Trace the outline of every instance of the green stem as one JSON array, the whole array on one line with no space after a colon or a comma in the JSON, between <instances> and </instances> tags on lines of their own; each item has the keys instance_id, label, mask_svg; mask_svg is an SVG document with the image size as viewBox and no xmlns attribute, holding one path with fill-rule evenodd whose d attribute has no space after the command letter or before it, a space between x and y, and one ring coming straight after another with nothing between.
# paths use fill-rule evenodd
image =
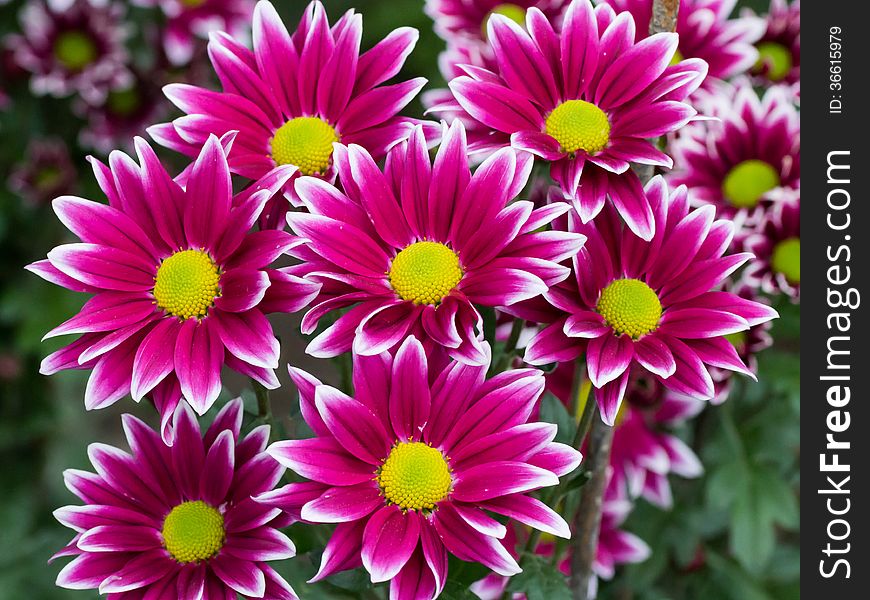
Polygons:
<instances>
[{"instance_id":1,"label":"green stem","mask_svg":"<svg viewBox=\"0 0 870 600\"><path fill-rule=\"evenodd\" d=\"M272 420L272 414L270 396L269 390L257 381L252 379L251 381L257 402L258 412L258 418L265 423L271 424Z\"/></svg>"},{"instance_id":2,"label":"green stem","mask_svg":"<svg viewBox=\"0 0 870 600\"><path fill-rule=\"evenodd\" d=\"M352 356L350 352L346 352L338 357L337 361L340 373L340 388L344 393L353 396L353 369Z\"/></svg>"},{"instance_id":3,"label":"green stem","mask_svg":"<svg viewBox=\"0 0 870 600\"><path fill-rule=\"evenodd\" d=\"M501 355L497 363L494 364L491 375L503 372L508 369L515 355L516 348L525 323L524 319L514 319L510 333L506 341Z\"/></svg>"}]
</instances>

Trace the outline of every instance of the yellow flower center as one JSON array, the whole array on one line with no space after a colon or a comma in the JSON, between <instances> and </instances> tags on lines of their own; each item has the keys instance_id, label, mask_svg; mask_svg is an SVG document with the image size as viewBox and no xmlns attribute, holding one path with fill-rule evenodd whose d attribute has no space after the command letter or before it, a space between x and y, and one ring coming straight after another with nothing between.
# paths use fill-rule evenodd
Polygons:
<instances>
[{"instance_id":1,"label":"yellow flower center","mask_svg":"<svg viewBox=\"0 0 870 600\"><path fill-rule=\"evenodd\" d=\"M723 337L739 352L742 352L746 345L748 336L746 331L735 332L735 333L727 334Z\"/></svg>"},{"instance_id":2,"label":"yellow flower center","mask_svg":"<svg viewBox=\"0 0 870 600\"><path fill-rule=\"evenodd\" d=\"M636 339L655 330L661 317L662 311L662 306L655 292L645 283L637 279L619 279L611 283L602 291L597 306L597 311L618 335L627 334Z\"/></svg>"},{"instance_id":3,"label":"yellow flower center","mask_svg":"<svg viewBox=\"0 0 870 600\"><path fill-rule=\"evenodd\" d=\"M387 501L405 510L432 510L438 502L445 498L450 491L452 480L448 464L440 451L422 442L399 442L391 451L378 473L377 481Z\"/></svg>"},{"instance_id":4,"label":"yellow flower center","mask_svg":"<svg viewBox=\"0 0 870 600\"><path fill-rule=\"evenodd\" d=\"M157 271L153 293L159 307L168 313L183 319L194 317L204 317L218 295L220 274L218 267L205 251L191 249L177 252L164 260Z\"/></svg>"},{"instance_id":5,"label":"yellow flower center","mask_svg":"<svg viewBox=\"0 0 870 600\"><path fill-rule=\"evenodd\" d=\"M568 100L555 108L545 120L545 133L557 140L564 152L571 153L581 150L593 154L603 149L609 141L610 125L606 114L594 104L581 100Z\"/></svg>"},{"instance_id":6,"label":"yellow flower center","mask_svg":"<svg viewBox=\"0 0 870 600\"><path fill-rule=\"evenodd\" d=\"M333 127L318 117L298 117L288 121L277 130L271 141L271 154L274 161L279 165L295 165L303 175L310 175L325 173L329 166L333 150L333 143L339 141L339 137Z\"/></svg>"},{"instance_id":7,"label":"yellow flower center","mask_svg":"<svg viewBox=\"0 0 870 600\"><path fill-rule=\"evenodd\" d=\"M162 532L165 547L174 559L181 563L190 563L210 559L219 552L225 540L224 518L218 510L202 501L188 501L174 507L164 520Z\"/></svg>"},{"instance_id":8,"label":"yellow flower center","mask_svg":"<svg viewBox=\"0 0 870 600\"><path fill-rule=\"evenodd\" d=\"M496 6L487 14L482 23L481 29L483 39L487 39L487 31L488 23L492 15L498 14L504 16L518 24L522 27L525 27L526 17L526 9L518 5L509 3L505 3Z\"/></svg>"},{"instance_id":9,"label":"yellow flower center","mask_svg":"<svg viewBox=\"0 0 870 600\"><path fill-rule=\"evenodd\" d=\"M54 54L58 61L67 69L71 71L79 71L96 60L98 53L98 49L96 44L92 37L85 33L80 31L68 31L59 35L54 44Z\"/></svg>"},{"instance_id":10,"label":"yellow flower center","mask_svg":"<svg viewBox=\"0 0 870 600\"><path fill-rule=\"evenodd\" d=\"M401 298L419 304L437 304L456 287L462 277L462 272L457 254L444 244L428 241L420 241L412 244L401 250L393 260L389 273L390 284Z\"/></svg>"},{"instance_id":11,"label":"yellow flower center","mask_svg":"<svg viewBox=\"0 0 870 600\"><path fill-rule=\"evenodd\" d=\"M776 244L773 251L771 262L771 266L774 272L783 274L787 281L792 284L800 284L800 239L797 237L790 237Z\"/></svg>"},{"instance_id":12,"label":"yellow flower center","mask_svg":"<svg viewBox=\"0 0 870 600\"><path fill-rule=\"evenodd\" d=\"M677 49L674 54L669 64L671 66L677 65L685 59L683 55L680 51L681 50Z\"/></svg>"},{"instance_id":13,"label":"yellow flower center","mask_svg":"<svg viewBox=\"0 0 870 600\"><path fill-rule=\"evenodd\" d=\"M759 58L755 66L756 69L760 69L763 65L768 64L767 77L772 81L776 82L781 81L787 77L793 65L792 55L789 49L783 45L775 42L761 42L756 47L759 53Z\"/></svg>"},{"instance_id":14,"label":"yellow flower center","mask_svg":"<svg viewBox=\"0 0 870 600\"><path fill-rule=\"evenodd\" d=\"M742 162L731 169L724 179L722 190L725 197L731 205L737 208L754 208L766 193L780 185L779 175L775 168L762 160L751 159Z\"/></svg>"}]
</instances>

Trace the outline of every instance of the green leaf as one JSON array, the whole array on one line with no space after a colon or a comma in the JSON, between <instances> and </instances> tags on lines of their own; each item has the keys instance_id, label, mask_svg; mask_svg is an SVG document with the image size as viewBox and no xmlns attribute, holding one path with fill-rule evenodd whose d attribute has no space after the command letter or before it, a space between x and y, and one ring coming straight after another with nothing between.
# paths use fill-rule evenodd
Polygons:
<instances>
[{"instance_id":1,"label":"green leaf","mask_svg":"<svg viewBox=\"0 0 870 600\"><path fill-rule=\"evenodd\" d=\"M545 393L542 397L539 416L539 421L550 423L557 425L558 429L557 435L555 441L563 443L571 444L573 440L576 427L576 423L560 400L550 393Z\"/></svg>"},{"instance_id":2,"label":"green leaf","mask_svg":"<svg viewBox=\"0 0 870 600\"><path fill-rule=\"evenodd\" d=\"M508 591L525 593L528 600L572 600L572 595L565 576L550 562L548 557L532 554L526 554L521 561L522 572L512 577L508 585Z\"/></svg>"}]
</instances>

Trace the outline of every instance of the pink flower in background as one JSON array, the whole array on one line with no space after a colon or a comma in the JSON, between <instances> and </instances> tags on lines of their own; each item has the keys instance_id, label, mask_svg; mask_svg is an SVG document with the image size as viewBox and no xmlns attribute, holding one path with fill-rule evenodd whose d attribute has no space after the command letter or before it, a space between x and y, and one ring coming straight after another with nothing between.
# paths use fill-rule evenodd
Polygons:
<instances>
[{"instance_id":1,"label":"pink flower in background","mask_svg":"<svg viewBox=\"0 0 870 600\"><path fill-rule=\"evenodd\" d=\"M11 49L17 66L31 73L31 90L36 96L49 95L61 97L78 94L87 102L100 103L109 91L129 83L131 76L127 66L129 58L125 43L129 33L122 21L125 11L121 3L110 0L29 0L20 13L22 33L9 36L4 42Z\"/></svg>"},{"instance_id":2,"label":"pink flower in background","mask_svg":"<svg viewBox=\"0 0 870 600\"><path fill-rule=\"evenodd\" d=\"M573 0L566 10L561 33L556 33L553 25L541 11L531 7L526 14L526 29L502 15L493 15L488 21L488 37L498 68L497 72L479 68L468 68L468 73L449 82L457 101L468 114L490 128L511 135L512 146L532 153L551 163L551 174L585 223L599 213L607 196L634 232L648 241L654 233L652 208L645 203L641 183L629 166L629 162L670 167L673 161L647 139L670 133L689 122L698 113L683 100L702 83L707 67L701 59L691 59L669 67L677 45L677 34L661 33L635 44L635 23L629 13L617 14L606 4L593 10L588 0Z\"/></svg>"},{"instance_id":3,"label":"pink flower in background","mask_svg":"<svg viewBox=\"0 0 870 600\"><path fill-rule=\"evenodd\" d=\"M501 15L519 24L524 25L528 9L533 7L539 10L552 22L556 22L568 4L568 0L516 0L512 2L503 2L499 0L426 0L424 12L434 21L434 31L451 45L460 44L467 45L485 41L488 21L492 15Z\"/></svg>"},{"instance_id":4,"label":"pink flower in background","mask_svg":"<svg viewBox=\"0 0 870 600\"><path fill-rule=\"evenodd\" d=\"M290 585L266 563L295 556L294 544L276 528L284 525L279 512L251 499L274 488L285 470L263 452L268 442L269 426L260 426L241 439L242 403L237 399L224 406L203 436L192 412L184 404L174 411L176 442L169 448L157 433L132 415L121 417L131 454L106 444L92 444L87 451L96 473L69 469L63 474L68 488L85 503L58 508L54 514L58 521L77 532L72 541L52 558L76 556L58 575L57 585L71 589L96 589L112 598L235 598L237 593L246 598L297 599Z\"/></svg>"},{"instance_id":5,"label":"pink flower in background","mask_svg":"<svg viewBox=\"0 0 870 600\"><path fill-rule=\"evenodd\" d=\"M757 231L748 235L744 243L747 250L755 254L756 259L750 262L743 274L743 281L755 289L759 289L768 294L785 294L796 302L800 302L800 198L798 192L776 203L760 224Z\"/></svg>"},{"instance_id":6,"label":"pink flower in background","mask_svg":"<svg viewBox=\"0 0 870 600\"><path fill-rule=\"evenodd\" d=\"M685 185L689 188L692 202L715 205L717 216L733 219L738 227L757 225L768 207L800 187L800 118L787 88L780 86L768 89L760 100L747 80L742 80L735 85L709 97L709 114L718 120L688 125L672 142L671 146L675 159L675 170L667 176L672 185ZM738 237L746 232L738 231Z\"/></svg>"},{"instance_id":7,"label":"pink flower in background","mask_svg":"<svg viewBox=\"0 0 870 600\"><path fill-rule=\"evenodd\" d=\"M166 54L171 63L178 65L191 61L198 38L207 38L212 31L225 32L234 37L246 37L250 29L251 17L255 2L251 0L131 0L142 6L160 6L167 19L163 41Z\"/></svg>"},{"instance_id":8,"label":"pink flower in background","mask_svg":"<svg viewBox=\"0 0 870 600\"><path fill-rule=\"evenodd\" d=\"M211 135L191 169L184 189L166 173L150 146L140 138L136 142L139 164L120 152L111 153L108 166L92 159L96 179L109 200L108 205L67 195L54 200L55 211L62 222L83 241L54 247L46 259L26 267L48 281L76 291L94 294L77 315L50 331L45 337L82 334L76 341L45 358L40 373L47 374L70 368L92 368L85 395L86 409L105 408L130 393L136 401L151 392L161 416L164 435L169 439L169 419L182 394L199 415L208 410L221 390L221 369L225 365L274 389L279 385L273 370L278 366L279 347L264 313L297 311L308 303L320 286L269 265L300 240L281 230L248 232L266 204L292 174L292 169L277 170L234 199L224 147ZM224 142L232 144L232 134Z\"/></svg>"},{"instance_id":9,"label":"pink flower in background","mask_svg":"<svg viewBox=\"0 0 870 600\"><path fill-rule=\"evenodd\" d=\"M430 370L422 345L411 335L392 358L388 353L367 357L355 356L354 375L355 399L295 369L290 372L299 389L303 415L316 438L275 442L268 451L278 462L319 485L319 494L312 496L312 484L292 484L258 497L260 501L295 511L302 500L300 515L304 521L338 524L323 554L320 568L312 583L342 570L364 566L374 582L391 580L391 598L398 600L430 599L439 595L447 579L448 552L465 561L478 562L507 577L521 570L501 541L508 529L488 513L492 512L560 537L570 537L568 524L552 510L526 493L555 484L579 465L581 454L569 446L553 442L556 425L528 421L545 384L541 371L520 368L485 379L488 364L471 366L453 361L447 369Z\"/></svg>"},{"instance_id":10,"label":"pink flower in background","mask_svg":"<svg viewBox=\"0 0 870 600\"><path fill-rule=\"evenodd\" d=\"M362 147L336 145L336 161L344 193L318 179L309 177L298 179L295 189L309 212L291 212L286 216L292 230L308 242L291 253L304 261L294 272L323 282L322 292L303 320L302 333L312 333L323 315L353 306L310 343L306 352L317 357L333 357L350 350L370 356L397 346L407 335L416 335L428 346L442 346L451 357L475 365L489 361L482 342L482 318L475 305L500 307L538 296L570 274L567 267L557 264L576 253L584 241L579 233L539 230L571 208L563 202L535 210L529 201L512 201L525 186L533 163L530 155L505 148L491 156L471 176L464 128L456 121L447 132L432 163L421 127L416 128L409 141L396 146L388 156L384 173Z\"/></svg>"},{"instance_id":11,"label":"pink flower in background","mask_svg":"<svg viewBox=\"0 0 870 600\"><path fill-rule=\"evenodd\" d=\"M195 155L210 134L221 135L234 129L239 132L228 162L233 172L255 181L281 166L293 166L294 175L315 175L329 182L334 181L333 143L358 144L379 159L394 142L407 137L417 120L396 116L424 86L426 79L417 78L385 86L381 84L397 74L417 41L418 32L411 28L398 28L368 51L361 54L362 17L349 10L331 29L323 6L318 0L309 4L295 33L289 34L272 4L263 0L256 5L253 21L253 52L226 34L212 34L208 52L222 85L222 93L180 83L166 86L165 93L187 116L150 128L149 133L161 144L188 155ZM262 225L269 228L282 227L288 203L276 197L265 211ZM286 187L287 196L298 206L292 184ZM426 126L431 134L435 131L434 123Z\"/></svg>"},{"instance_id":12,"label":"pink flower in background","mask_svg":"<svg viewBox=\"0 0 870 600\"><path fill-rule=\"evenodd\" d=\"M77 170L73 164L67 147L63 140L56 138L36 139L28 144L24 160L16 165L9 176L8 183L10 189L34 205L44 205L59 195L71 192L77 183Z\"/></svg>"},{"instance_id":13,"label":"pink flower in background","mask_svg":"<svg viewBox=\"0 0 870 600\"><path fill-rule=\"evenodd\" d=\"M676 32L679 36L676 60L695 58L703 59L709 66L709 78L706 83L711 84L716 80L726 80L748 71L758 60L759 54L755 45L760 39L765 28L764 20L752 14L745 14L737 18L730 18L738 0L680 0ZM638 25L636 32L637 42L649 36L648 27L639 25L649 23L652 16L652 2L648 0L596 0L597 3L606 3L618 11L630 11Z\"/></svg>"},{"instance_id":14,"label":"pink flower in background","mask_svg":"<svg viewBox=\"0 0 870 600\"><path fill-rule=\"evenodd\" d=\"M712 365L753 376L724 336L773 319L778 313L768 306L743 299L731 293L715 291L725 278L752 257L748 254L725 255L733 234L733 223L715 219L712 206L690 211L685 187L670 192L662 177L656 177L646 186L646 200L654 210L656 235L646 242L621 224L614 210L606 208L595 220L583 225L573 216L568 229L587 236L587 242L573 261L574 275L545 294L545 298L562 313L560 318L542 330L526 347L525 362L536 365L573 360L584 352L590 380L605 423L614 424L634 364L650 372L668 388L698 399L710 400L716 391L708 369Z\"/></svg>"},{"instance_id":15,"label":"pink flower in background","mask_svg":"<svg viewBox=\"0 0 870 600\"><path fill-rule=\"evenodd\" d=\"M751 71L758 81L763 82L767 85L782 83L790 85L798 97L800 93L800 0L795 0L790 3L786 0L771 0L768 13L763 15L766 25L765 32L756 44L759 54L759 60ZM742 9L746 15L755 16L754 12L748 8Z\"/></svg>"}]
</instances>

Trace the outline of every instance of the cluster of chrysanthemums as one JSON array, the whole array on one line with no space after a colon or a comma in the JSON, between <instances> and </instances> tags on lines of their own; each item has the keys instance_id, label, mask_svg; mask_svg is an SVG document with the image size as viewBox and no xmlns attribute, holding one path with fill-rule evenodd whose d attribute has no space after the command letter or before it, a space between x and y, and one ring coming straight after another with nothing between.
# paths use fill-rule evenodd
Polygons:
<instances>
[{"instance_id":1,"label":"cluster of chrysanthemums","mask_svg":"<svg viewBox=\"0 0 870 600\"><path fill-rule=\"evenodd\" d=\"M538 419L542 394L553 394L579 415L594 414L615 430L595 571L608 579L620 563L643 560L648 547L620 527L638 496L666 508L671 502L668 475L697 476L703 468L690 447L671 430L713 401L725 400L733 372L754 377L754 354L769 344L770 301L781 293L799 301L799 5L774 0L767 20L749 13L733 18L734 0L682 0L676 32L648 34L652 0L516 0L428 0L425 9L448 44L440 63L449 88L424 92L422 101L441 122L399 116L427 82L399 75L418 33L402 26L364 50L361 15L351 10L332 22L319 0L310 3L292 31L268 0L139 0L163 8L165 55L175 65L190 60L192 36L210 31L207 52L221 88L178 83L162 90L184 115L147 130L156 143L191 157L189 166L173 177L144 138L134 138L135 158L117 150L90 165L108 202L61 195L52 202L57 216L80 241L59 246L27 269L53 283L90 296L79 313L46 334L78 336L43 361L41 373L88 369L85 408L100 409L127 397L152 402L160 417L156 431L128 414L122 421L131 452L96 443L88 450L95 472L67 471L66 484L82 501L55 513L76 535L56 556L74 557L61 571L57 585L109 594L109 598L295 598L295 592L269 563L294 556L294 545L280 529L294 523L335 524L311 584L341 571L363 567L374 583L389 581L394 600L435 599L448 584L448 556L483 564L494 573L471 587L482 598L501 598L509 577L518 573L520 548L548 555L564 548L547 538L528 548L531 530L569 539L572 518L545 488L561 489L581 463L582 437L575 448L555 441L557 426ZM38 93L80 93L83 101L135 108L153 81L128 65L121 5L113 0L29 0L14 54ZM342 390L292 366L289 370L311 437L279 440L266 424L244 432L241 401L226 403L203 434L197 420L217 403L227 368L253 380L263 405L278 386L280 345L267 314L303 311L300 331L282 336L284 345L305 342L311 357L347 359L353 366ZM279 488L286 467L296 476Z\"/></svg>"}]
</instances>

